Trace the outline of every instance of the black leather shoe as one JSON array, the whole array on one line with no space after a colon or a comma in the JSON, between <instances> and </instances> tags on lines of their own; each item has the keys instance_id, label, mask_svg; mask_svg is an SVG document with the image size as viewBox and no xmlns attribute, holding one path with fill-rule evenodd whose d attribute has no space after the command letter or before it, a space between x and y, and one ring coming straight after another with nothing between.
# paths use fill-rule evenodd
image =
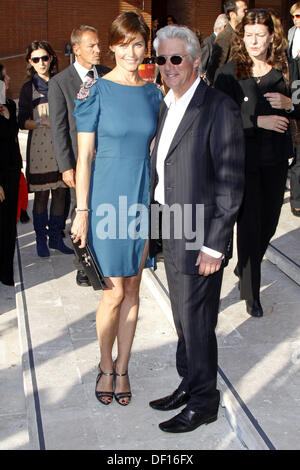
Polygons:
<instances>
[{"instance_id":1,"label":"black leather shoe","mask_svg":"<svg viewBox=\"0 0 300 470\"><path fill-rule=\"evenodd\" d=\"M159 424L159 428L164 432L177 433L189 432L194 430L201 425L211 423L217 420L218 411L210 413L197 412L187 408L184 408L179 414L167 421L163 422Z\"/></svg>"},{"instance_id":2,"label":"black leather shoe","mask_svg":"<svg viewBox=\"0 0 300 470\"><path fill-rule=\"evenodd\" d=\"M300 208L298 209L299 208L295 209L297 208L291 208L291 211L294 216L300 217Z\"/></svg>"},{"instance_id":3,"label":"black leather shoe","mask_svg":"<svg viewBox=\"0 0 300 470\"><path fill-rule=\"evenodd\" d=\"M259 300L246 300L246 307L248 314L254 317L262 317L263 315L263 310Z\"/></svg>"},{"instance_id":4,"label":"black leather shoe","mask_svg":"<svg viewBox=\"0 0 300 470\"><path fill-rule=\"evenodd\" d=\"M188 393L183 390L176 389L172 394L162 398L150 402L149 405L154 409L163 411L167 411L176 409L185 404L186 404L190 397Z\"/></svg>"},{"instance_id":5,"label":"black leather shoe","mask_svg":"<svg viewBox=\"0 0 300 470\"><path fill-rule=\"evenodd\" d=\"M4 285L9 286L14 286L14 280L12 279L1 279L1 281Z\"/></svg>"},{"instance_id":6,"label":"black leather shoe","mask_svg":"<svg viewBox=\"0 0 300 470\"><path fill-rule=\"evenodd\" d=\"M86 275L84 270L78 270L77 273L76 277L76 281L77 285L82 286L90 286L91 284L87 276Z\"/></svg>"}]
</instances>

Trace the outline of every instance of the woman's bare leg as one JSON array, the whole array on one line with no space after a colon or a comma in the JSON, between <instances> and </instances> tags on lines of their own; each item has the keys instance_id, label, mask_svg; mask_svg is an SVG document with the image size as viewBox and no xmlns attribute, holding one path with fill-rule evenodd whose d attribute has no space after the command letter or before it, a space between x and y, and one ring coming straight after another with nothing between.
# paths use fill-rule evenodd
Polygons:
<instances>
[{"instance_id":1,"label":"woman's bare leg","mask_svg":"<svg viewBox=\"0 0 300 470\"><path fill-rule=\"evenodd\" d=\"M116 366L116 372L122 374L127 371L130 354L135 333L138 316L139 306L139 292L141 279L144 266L147 258L148 250L148 241L147 239L145 246L138 274L124 279L124 298L121 305L119 318L119 322L117 334L118 350L118 356ZM130 388L127 375L122 377L117 376L116 383L116 393L129 392ZM124 403L129 402L128 397L120 400Z\"/></svg>"},{"instance_id":2,"label":"woman's bare leg","mask_svg":"<svg viewBox=\"0 0 300 470\"><path fill-rule=\"evenodd\" d=\"M124 297L124 278L118 277L120 278L105 278L109 289L103 289L102 298L99 304L96 315L96 327L98 339L100 347L101 357L101 368L103 372L108 373L113 372L113 367L112 350L117 334L119 322L120 307ZM103 375L99 381L97 387L97 391L113 392L113 377ZM104 399L103 400L111 402L110 398Z\"/></svg>"}]
</instances>

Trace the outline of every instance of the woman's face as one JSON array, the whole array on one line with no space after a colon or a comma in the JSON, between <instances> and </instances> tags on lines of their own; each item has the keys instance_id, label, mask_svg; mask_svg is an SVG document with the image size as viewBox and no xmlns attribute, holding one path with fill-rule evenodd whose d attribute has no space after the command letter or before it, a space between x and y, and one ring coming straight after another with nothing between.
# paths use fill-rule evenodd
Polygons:
<instances>
[{"instance_id":1,"label":"woman's face","mask_svg":"<svg viewBox=\"0 0 300 470\"><path fill-rule=\"evenodd\" d=\"M273 34L270 34L268 29L266 25L260 24L246 24L244 31L244 38L243 38L246 49L250 57L261 60L265 60L267 56L267 51L270 44L273 40Z\"/></svg>"},{"instance_id":2,"label":"woman's face","mask_svg":"<svg viewBox=\"0 0 300 470\"><path fill-rule=\"evenodd\" d=\"M116 64L125 70L129 72L133 72L137 70L139 66L143 61L146 47L145 42L143 36L139 33L137 33L135 38L130 42L128 43L125 38L123 42L119 44L109 47L114 52L115 56Z\"/></svg>"},{"instance_id":3,"label":"woman's face","mask_svg":"<svg viewBox=\"0 0 300 470\"><path fill-rule=\"evenodd\" d=\"M38 49L33 51L32 52L29 61L30 64L38 74L38 75L45 76L49 75L49 70L52 58L45 49Z\"/></svg>"}]
</instances>

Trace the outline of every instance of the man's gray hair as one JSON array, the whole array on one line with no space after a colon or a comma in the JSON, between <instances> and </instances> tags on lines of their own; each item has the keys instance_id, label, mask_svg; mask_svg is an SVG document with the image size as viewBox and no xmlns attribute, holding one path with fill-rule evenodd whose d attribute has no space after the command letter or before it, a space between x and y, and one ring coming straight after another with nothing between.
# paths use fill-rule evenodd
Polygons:
<instances>
[{"instance_id":1,"label":"man's gray hair","mask_svg":"<svg viewBox=\"0 0 300 470\"><path fill-rule=\"evenodd\" d=\"M186 44L186 48L187 54L189 54L193 62L196 58L201 56L201 50L199 41L195 33L185 26L175 25L169 25L157 30L156 37L153 43L153 46L157 54L161 42L167 39L182 39Z\"/></svg>"},{"instance_id":2,"label":"man's gray hair","mask_svg":"<svg viewBox=\"0 0 300 470\"><path fill-rule=\"evenodd\" d=\"M220 14L217 18L214 24L214 32L219 29L228 24L229 23L227 18L225 14Z\"/></svg>"}]
</instances>

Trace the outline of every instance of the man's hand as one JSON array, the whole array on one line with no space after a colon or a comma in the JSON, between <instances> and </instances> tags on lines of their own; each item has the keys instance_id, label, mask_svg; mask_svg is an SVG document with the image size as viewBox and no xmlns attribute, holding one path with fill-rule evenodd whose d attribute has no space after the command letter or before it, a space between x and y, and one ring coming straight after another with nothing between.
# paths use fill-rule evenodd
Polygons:
<instances>
[{"instance_id":1,"label":"man's hand","mask_svg":"<svg viewBox=\"0 0 300 470\"><path fill-rule=\"evenodd\" d=\"M200 251L196 262L196 266L199 266L199 274L205 276L207 276L216 272L220 269L222 262L223 258L223 254L218 258L213 257L201 251Z\"/></svg>"},{"instance_id":2,"label":"man's hand","mask_svg":"<svg viewBox=\"0 0 300 470\"><path fill-rule=\"evenodd\" d=\"M72 188L75 188L75 170L73 169L69 169L71 170L67 170L62 173L62 179L64 183L68 186Z\"/></svg>"},{"instance_id":3,"label":"man's hand","mask_svg":"<svg viewBox=\"0 0 300 470\"><path fill-rule=\"evenodd\" d=\"M3 202L5 199L5 195L3 187L0 185L0 202Z\"/></svg>"},{"instance_id":4,"label":"man's hand","mask_svg":"<svg viewBox=\"0 0 300 470\"><path fill-rule=\"evenodd\" d=\"M0 114L6 118L7 119L9 119L10 115L9 111L7 107L8 106L6 106L2 104L0 104Z\"/></svg>"}]
</instances>

